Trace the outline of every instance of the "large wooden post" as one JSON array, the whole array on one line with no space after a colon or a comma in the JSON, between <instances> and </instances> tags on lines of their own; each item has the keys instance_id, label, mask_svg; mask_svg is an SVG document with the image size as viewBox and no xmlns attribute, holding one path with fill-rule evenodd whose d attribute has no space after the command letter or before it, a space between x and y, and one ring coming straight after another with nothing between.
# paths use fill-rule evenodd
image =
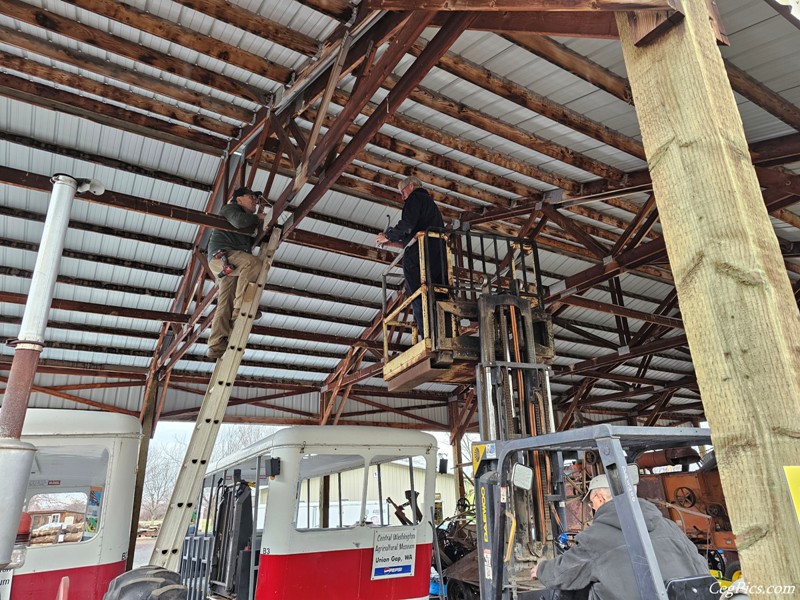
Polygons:
<instances>
[{"instance_id":1,"label":"large wooden post","mask_svg":"<svg viewBox=\"0 0 800 600\"><path fill-rule=\"evenodd\" d=\"M668 252L707 420L711 426L725 494L747 582L754 585L800 584L800 528L782 467L800 463L800 317L748 152L742 124L703 1L684 0L686 18L644 47L635 47L628 14L618 13L617 20Z\"/></svg>"}]
</instances>

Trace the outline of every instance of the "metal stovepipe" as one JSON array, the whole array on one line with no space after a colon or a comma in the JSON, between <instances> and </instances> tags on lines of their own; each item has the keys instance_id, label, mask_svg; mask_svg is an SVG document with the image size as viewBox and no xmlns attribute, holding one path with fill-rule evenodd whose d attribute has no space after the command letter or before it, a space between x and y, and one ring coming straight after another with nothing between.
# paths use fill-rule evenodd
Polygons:
<instances>
[{"instance_id":1,"label":"metal stovepipe","mask_svg":"<svg viewBox=\"0 0 800 600\"><path fill-rule=\"evenodd\" d=\"M18 338L10 344L16 347L0 413L0 471L3 475L3 484L0 488L0 557L0 568L10 563L34 454L36 450L34 446L20 440L28 402L44 341L44 335L68 225L72 204L76 191L90 191L96 194L105 191L98 183L84 179L78 180L68 175L58 174L52 178L53 188L28 296Z\"/></svg>"}]
</instances>

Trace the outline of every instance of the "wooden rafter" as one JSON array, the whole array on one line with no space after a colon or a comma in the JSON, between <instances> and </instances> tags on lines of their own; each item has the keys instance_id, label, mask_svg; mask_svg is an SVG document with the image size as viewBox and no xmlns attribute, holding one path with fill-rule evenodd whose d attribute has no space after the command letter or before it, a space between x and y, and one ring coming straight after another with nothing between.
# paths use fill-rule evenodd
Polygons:
<instances>
[{"instance_id":1,"label":"wooden rafter","mask_svg":"<svg viewBox=\"0 0 800 600\"><path fill-rule=\"evenodd\" d=\"M262 102L261 92L248 85L219 74L145 47L130 41L84 25L77 27L71 20L18 0L5 0L0 7L0 13L23 22L69 37L79 42L102 48L108 51L167 72L180 73L182 77L257 104Z\"/></svg>"},{"instance_id":2,"label":"wooden rafter","mask_svg":"<svg viewBox=\"0 0 800 600\"><path fill-rule=\"evenodd\" d=\"M365 0L369 9L393 10L456 11L517 11L526 12L531 11L582 12L595 13L603 11L622 11L675 10L680 4L675 0L492 0L488 3L484 0Z\"/></svg>"},{"instance_id":3,"label":"wooden rafter","mask_svg":"<svg viewBox=\"0 0 800 600\"><path fill-rule=\"evenodd\" d=\"M516 12L500 11L502 12L479 12L469 29L502 33L523 32L527 34L541 36L562 36L582 38L618 39L618 31L613 12L603 12L587 15L561 11L543 12L524 11ZM432 22L434 26L442 24L448 13L441 11Z\"/></svg>"},{"instance_id":4,"label":"wooden rafter","mask_svg":"<svg viewBox=\"0 0 800 600\"><path fill-rule=\"evenodd\" d=\"M21 100L27 103L90 119L106 125L155 139L160 139L181 146L209 154L215 154L226 146L226 140L182 125L86 97L6 73L0 73L0 94Z\"/></svg>"},{"instance_id":5,"label":"wooden rafter","mask_svg":"<svg viewBox=\"0 0 800 600\"><path fill-rule=\"evenodd\" d=\"M255 35L269 40L284 47L307 56L313 56L319 49L319 43L314 39L310 37L225 0L174 0L179 4L215 19L221 22L229 24Z\"/></svg>"},{"instance_id":6,"label":"wooden rafter","mask_svg":"<svg viewBox=\"0 0 800 600\"><path fill-rule=\"evenodd\" d=\"M8 28L0 25L0 35L5 43L23 50L73 66L97 75L121 82L182 102L188 106L203 107L204 114L213 113L224 116L239 122L248 122L252 116L252 111L237 106L189 89L185 86L177 85L165 80L115 64L38 37Z\"/></svg>"}]
</instances>

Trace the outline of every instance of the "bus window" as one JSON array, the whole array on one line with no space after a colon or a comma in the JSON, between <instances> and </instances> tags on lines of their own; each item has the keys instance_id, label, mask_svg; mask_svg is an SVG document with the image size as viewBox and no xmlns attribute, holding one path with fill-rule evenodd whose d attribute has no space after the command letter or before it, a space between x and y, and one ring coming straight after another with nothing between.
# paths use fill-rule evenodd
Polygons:
<instances>
[{"instance_id":1,"label":"bus window","mask_svg":"<svg viewBox=\"0 0 800 600\"><path fill-rule=\"evenodd\" d=\"M358 455L335 455L307 454L301 459L299 492L295 522L297 530L346 528L356 526L362 522L361 508L364 485L364 458Z\"/></svg>"},{"instance_id":2,"label":"bus window","mask_svg":"<svg viewBox=\"0 0 800 600\"><path fill-rule=\"evenodd\" d=\"M28 486L25 510L32 516L30 545L41 545L73 543L89 540L96 535L101 524L101 511L103 494L107 481L109 455L107 449L99 446L48 446L43 444L37 449Z\"/></svg>"},{"instance_id":3,"label":"bus window","mask_svg":"<svg viewBox=\"0 0 800 600\"><path fill-rule=\"evenodd\" d=\"M373 458L369 467L366 512L366 522L373 526L405 526L419 523L424 520L421 509L424 505L424 486L427 460L424 456L402 457L377 456Z\"/></svg>"},{"instance_id":4,"label":"bus window","mask_svg":"<svg viewBox=\"0 0 800 600\"><path fill-rule=\"evenodd\" d=\"M88 496L84 493L76 493L52 493L36 494L29 500L26 510L31 517L31 545L81 542L84 537L84 528L89 525L85 522L85 518Z\"/></svg>"},{"instance_id":5,"label":"bus window","mask_svg":"<svg viewBox=\"0 0 800 600\"><path fill-rule=\"evenodd\" d=\"M258 476L257 486L253 489L257 490L256 507L257 505L256 516L256 531L263 531L265 523L267 499L268 498L270 477L266 476L266 467L271 457L270 455L265 455L260 458L261 467Z\"/></svg>"}]
</instances>

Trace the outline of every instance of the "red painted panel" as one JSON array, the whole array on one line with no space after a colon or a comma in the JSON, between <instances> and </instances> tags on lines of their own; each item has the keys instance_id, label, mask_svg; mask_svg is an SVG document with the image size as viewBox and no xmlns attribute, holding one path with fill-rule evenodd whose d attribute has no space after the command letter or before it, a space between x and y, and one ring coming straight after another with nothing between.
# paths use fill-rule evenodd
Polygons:
<instances>
[{"instance_id":1,"label":"red painted panel","mask_svg":"<svg viewBox=\"0 0 800 600\"><path fill-rule=\"evenodd\" d=\"M427 598L429 594L431 555L432 548L430 544L422 544L417 546L414 576L374 581L370 579L373 554L373 548L352 550L286 555L261 554L255 600L297 600L322 597L326 600L402 600L412 598Z\"/></svg>"},{"instance_id":2,"label":"red painted panel","mask_svg":"<svg viewBox=\"0 0 800 600\"><path fill-rule=\"evenodd\" d=\"M69 600L102 600L111 580L125 571L125 561L121 561L103 565L20 574L13 577L10 600L50 600L55 598L62 578L66 576L70 578L69 595Z\"/></svg>"}]
</instances>

